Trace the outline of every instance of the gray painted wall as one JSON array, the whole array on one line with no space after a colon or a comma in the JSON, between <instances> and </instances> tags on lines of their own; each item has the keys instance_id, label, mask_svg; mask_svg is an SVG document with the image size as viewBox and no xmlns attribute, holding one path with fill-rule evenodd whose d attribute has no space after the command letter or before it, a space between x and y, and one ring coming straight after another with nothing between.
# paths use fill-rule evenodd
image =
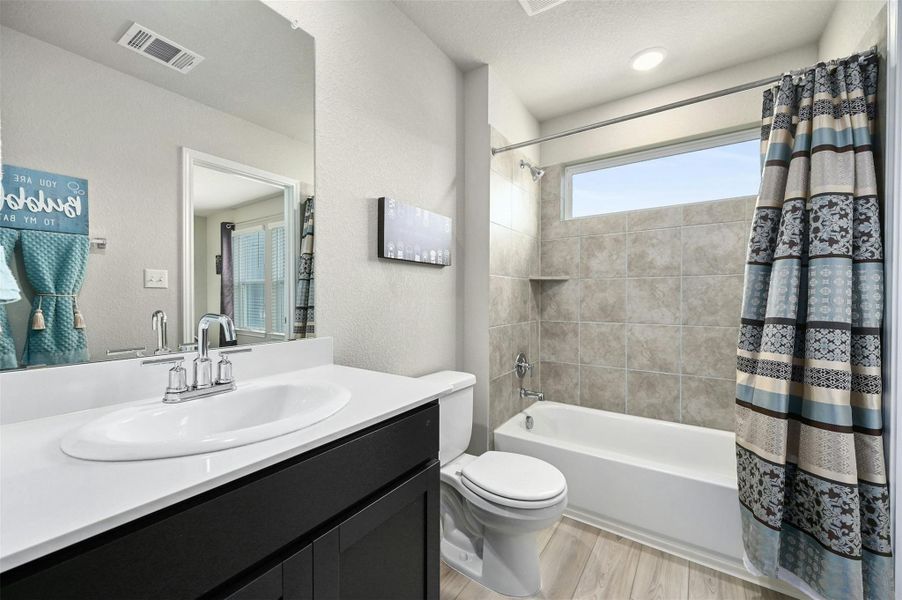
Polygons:
<instances>
[{"instance_id":1,"label":"gray painted wall","mask_svg":"<svg viewBox=\"0 0 902 600\"><path fill-rule=\"evenodd\" d=\"M462 268L461 237L463 187L463 77L455 66L394 4L377 2L268 2L276 10L299 24L316 39L316 172L317 176L316 301L317 334L334 336L336 363L412 375L456 367L460 332L458 305L463 289L458 283L458 270ZM451 267L441 268L379 260L376 256L376 199L380 196L392 196L454 218L456 243Z\"/></svg>"}]
</instances>

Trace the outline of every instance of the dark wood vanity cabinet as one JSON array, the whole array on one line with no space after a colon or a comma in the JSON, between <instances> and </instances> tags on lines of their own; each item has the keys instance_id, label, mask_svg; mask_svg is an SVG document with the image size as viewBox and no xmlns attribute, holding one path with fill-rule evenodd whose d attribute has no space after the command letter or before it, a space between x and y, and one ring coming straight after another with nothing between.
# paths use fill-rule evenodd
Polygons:
<instances>
[{"instance_id":1,"label":"dark wood vanity cabinet","mask_svg":"<svg viewBox=\"0 0 902 600\"><path fill-rule=\"evenodd\" d=\"M263 600L439 598L439 522L438 405L433 402L336 442L265 469L0 575L3 600L22 598L227 598L231 600Z\"/></svg>"}]
</instances>

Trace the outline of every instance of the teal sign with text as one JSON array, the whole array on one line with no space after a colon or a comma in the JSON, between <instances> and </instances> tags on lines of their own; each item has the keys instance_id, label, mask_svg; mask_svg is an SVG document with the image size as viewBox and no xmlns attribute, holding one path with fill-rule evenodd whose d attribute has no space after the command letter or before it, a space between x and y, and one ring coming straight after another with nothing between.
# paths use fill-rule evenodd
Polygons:
<instances>
[{"instance_id":1,"label":"teal sign with text","mask_svg":"<svg viewBox=\"0 0 902 600\"><path fill-rule=\"evenodd\" d=\"M0 227L46 231L87 235L89 230L88 207L88 181L84 179L4 164L2 168L2 195L0 195Z\"/></svg>"}]
</instances>

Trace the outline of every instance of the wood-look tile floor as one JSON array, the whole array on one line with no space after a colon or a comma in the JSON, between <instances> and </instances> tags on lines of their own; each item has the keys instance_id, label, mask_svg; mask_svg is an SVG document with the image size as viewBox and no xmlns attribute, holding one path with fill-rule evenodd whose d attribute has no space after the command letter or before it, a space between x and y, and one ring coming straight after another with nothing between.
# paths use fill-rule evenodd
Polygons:
<instances>
[{"instance_id":1,"label":"wood-look tile floor","mask_svg":"<svg viewBox=\"0 0 902 600\"><path fill-rule=\"evenodd\" d=\"M657 550L568 518L564 518L543 533L539 542L541 549L540 561L543 589L536 598L551 600L579 599L615 600L790 600L790 597ZM442 563L441 580L441 600L497 600L508 598L491 591Z\"/></svg>"}]
</instances>

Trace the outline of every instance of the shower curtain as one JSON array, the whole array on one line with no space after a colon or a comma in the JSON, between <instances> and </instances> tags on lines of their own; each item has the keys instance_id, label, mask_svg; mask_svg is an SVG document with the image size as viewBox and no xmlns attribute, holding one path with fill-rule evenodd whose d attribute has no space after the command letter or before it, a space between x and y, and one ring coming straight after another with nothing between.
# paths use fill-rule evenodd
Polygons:
<instances>
[{"instance_id":1,"label":"shower curtain","mask_svg":"<svg viewBox=\"0 0 902 600\"><path fill-rule=\"evenodd\" d=\"M762 132L763 173L749 245L737 362L736 445L739 491L746 562L750 570L788 581L812 596L847 600L892 598L892 566L889 501L882 434L881 333L883 302L883 255L873 149L878 58L852 58L829 65L819 64L796 79L787 75L777 87L764 93Z\"/></svg>"},{"instance_id":2,"label":"shower curtain","mask_svg":"<svg viewBox=\"0 0 902 600\"><path fill-rule=\"evenodd\" d=\"M225 315L234 321L234 274L232 236L235 229L235 222L220 222L220 242L221 246L220 261L221 266L220 287L220 314ZM219 347L238 345L237 339L230 341L226 340L223 326L219 326Z\"/></svg>"},{"instance_id":3,"label":"shower curtain","mask_svg":"<svg viewBox=\"0 0 902 600\"><path fill-rule=\"evenodd\" d=\"M300 245L297 268L297 281L294 324L294 334L299 338L313 337L315 333L314 312L314 199L311 195L303 205L301 228Z\"/></svg>"}]
</instances>

